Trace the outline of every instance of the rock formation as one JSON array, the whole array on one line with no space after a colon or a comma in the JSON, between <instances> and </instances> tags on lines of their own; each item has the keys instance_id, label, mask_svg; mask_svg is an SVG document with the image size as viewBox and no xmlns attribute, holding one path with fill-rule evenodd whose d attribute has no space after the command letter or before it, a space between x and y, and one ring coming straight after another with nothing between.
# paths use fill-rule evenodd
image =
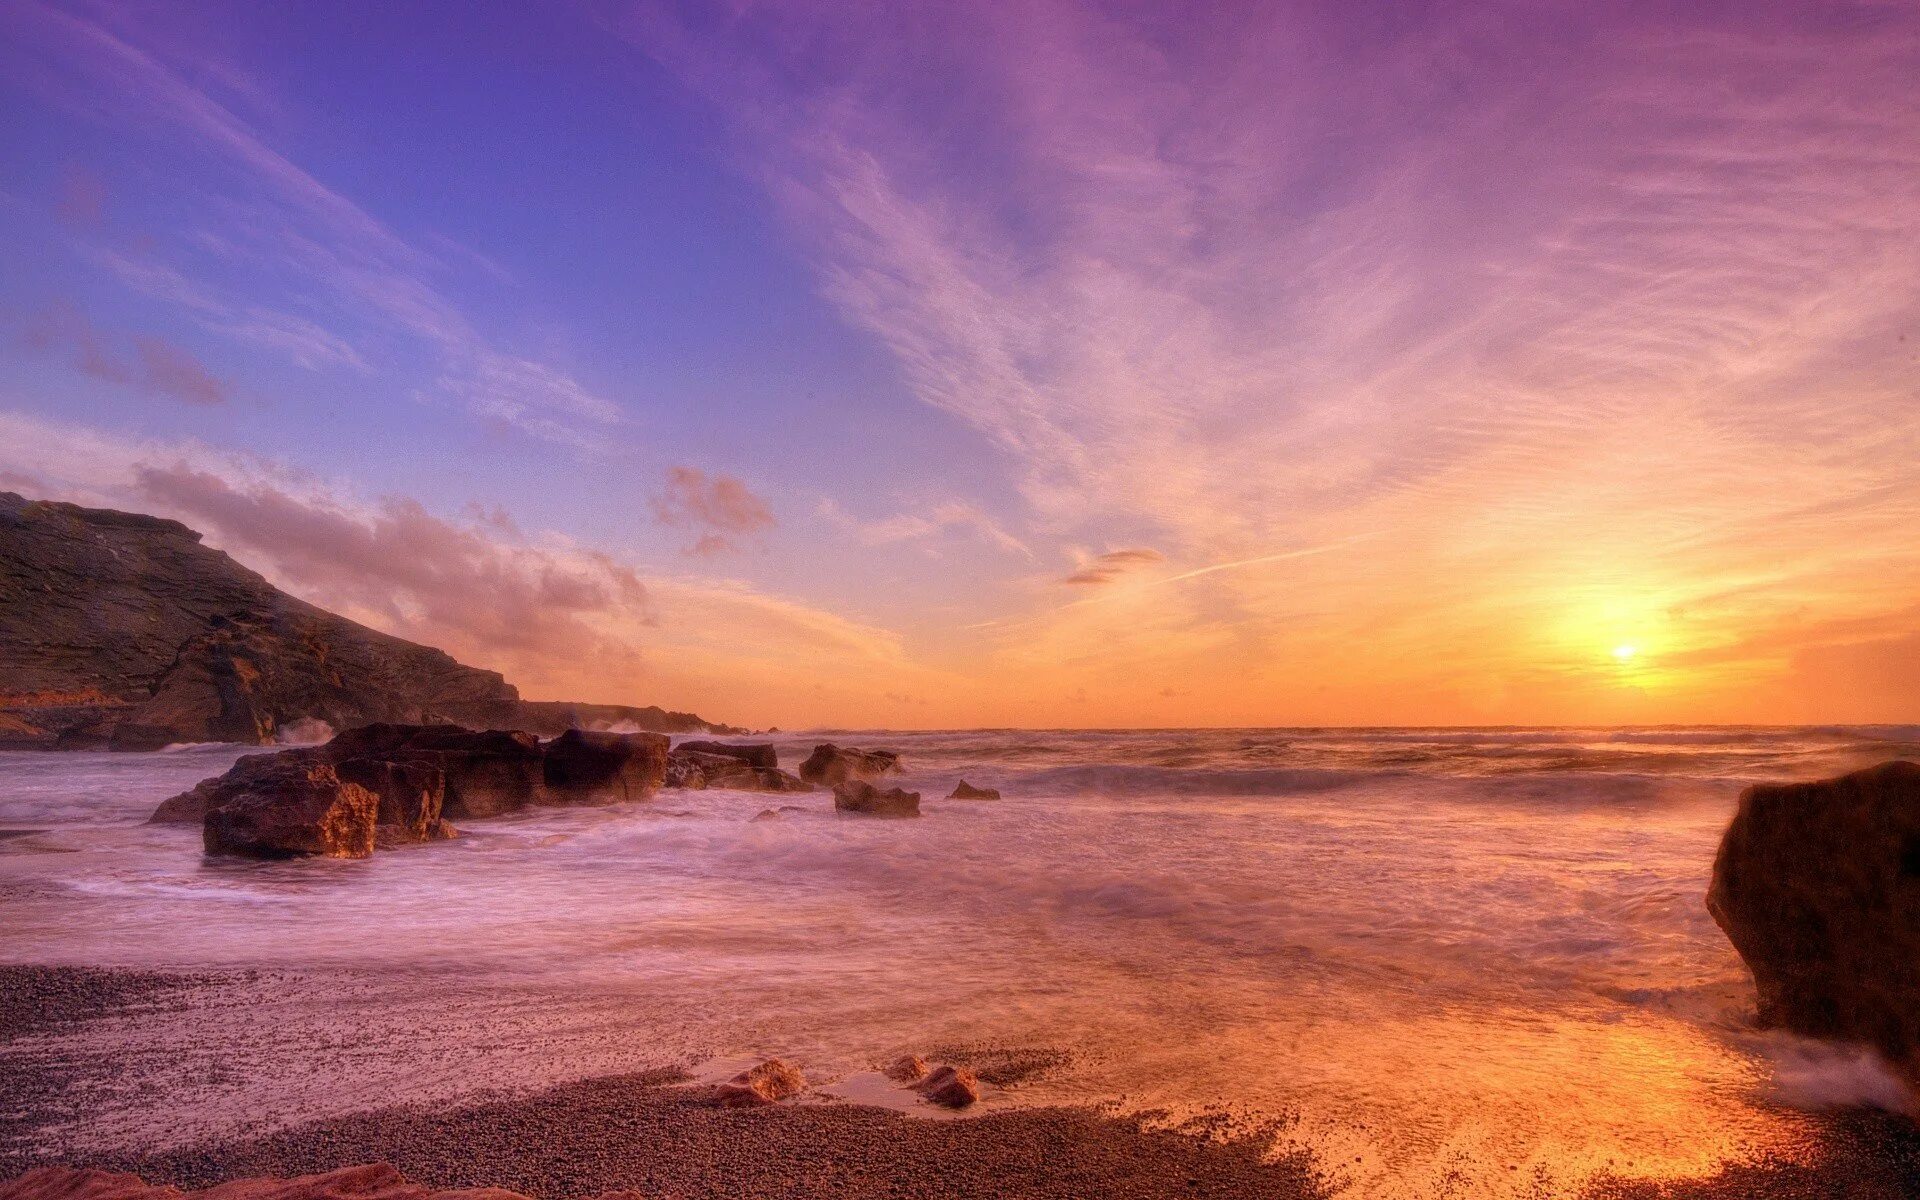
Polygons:
<instances>
[{"instance_id":1,"label":"rock formation","mask_svg":"<svg viewBox=\"0 0 1920 1200\"><path fill-rule=\"evenodd\" d=\"M919 817L919 793L894 788L883 791L861 780L850 780L835 787L835 809L840 812L882 817Z\"/></svg>"},{"instance_id":2,"label":"rock formation","mask_svg":"<svg viewBox=\"0 0 1920 1200\"><path fill-rule=\"evenodd\" d=\"M1826 781L1748 788L1718 850L1706 906L1753 973L1761 1022L1807 1036L1870 1044L1913 1081L1920 1082L1920 764L1895 761Z\"/></svg>"},{"instance_id":3,"label":"rock formation","mask_svg":"<svg viewBox=\"0 0 1920 1200\"><path fill-rule=\"evenodd\" d=\"M956 800L1001 800L1001 795L997 789L987 788L977 788L968 784L965 780L961 780L947 799Z\"/></svg>"},{"instance_id":4,"label":"rock formation","mask_svg":"<svg viewBox=\"0 0 1920 1200\"><path fill-rule=\"evenodd\" d=\"M807 782L834 787L851 779L867 779L876 778L899 769L899 755L894 751L844 748L831 744L818 744L799 768L800 777Z\"/></svg>"},{"instance_id":5,"label":"rock formation","mask_svg":"<svg viewBox=\"0 0 1920 1200\"><path fill-rule=\"evenodd\" d=\"M664 735L569 732L545 745L526 732L464 730L453 727L378 724L347 731L323 746L241 757L228 772L162 803L150 819L155 822L202 822L208 852L265 857L315 856L362 857L374 850L454 836L445 818L484 818L535 805L609 804L649 798L661 784L665 772L668 740Z\"/></svg>"},{"instance_id":6,"label":"rock formation","mask_svg":"<svg viewBox=\"0 0 1920 1200\"><path fill-rule=\"evenodd\" d=\"M175 742L220 741L270 745L285 726L309 718L342 730L376 722L437 723L553 734L575 727L683 732L710 728L696 716L650 708L523 701L500 674L462 665L441 651L377 632L287 595L225 554L202 545L200 535L174 520L28 499L0 491L0 749L157 748Z\"/></svg>"}]
</instances>

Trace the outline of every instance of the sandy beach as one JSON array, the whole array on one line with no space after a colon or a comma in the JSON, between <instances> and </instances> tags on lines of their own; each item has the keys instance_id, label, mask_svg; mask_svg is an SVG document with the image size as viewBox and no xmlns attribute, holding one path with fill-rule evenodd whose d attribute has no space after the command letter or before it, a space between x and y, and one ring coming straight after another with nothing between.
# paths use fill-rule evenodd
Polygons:
<instances>
[{"instance_id":1,"label":"sandy beach","mask_svg":"<svg viewBox=\"0 0 1920 1200\"><path fill-rule=\"evenodd\" d=\"M389 1163L414 1183L437 1189L499 1187L543 1200L585 1200L616 1191L681 1200L730 1197L932 1198L1223 1197L1304 1200L1334 1195L1312 1153L1273 1158L1267 1141L1226 1121L1190 1123L1176 1132L1138 1114L1118 1118L1084 1106L1001 1109L959 1119L930 1119L870 1105L814 1102L745 1110L725 1108L678 1065L622 1072L528 1090L469 1096L456 1102L378 1106L311 1121L268 1120L231 1126L225 1136L182 1138L168 1108L169 1076L126 1072L107 1080L99 1041L77 1036L115 1022L191 1013L214 996L283 982L250 975L180 974L16 965L0 969L0 1071L9 1101L0 1124L0 1179L52 1164L103 1168L190 1191L237 1179L309 1175L365 1163ZM1726 1200L1773 1197L1902 1200L1920 1190L1920 1134L1899 1118L1857 1114L1823 1120L1814 1144L1791 1157L1738 1163L1695 1181L1597 1181L1581 1193L1590 1200ZM88 1111L105 1085L151 1117L145 1133L107 1150L89 1136ZM982 1075L1016 1090L1027 1067L1003 1055L1014 1067ZM405 1060L409 1045L361 1047ZM1548 1180L1532 1191L1522 1179L1514 1194L1555 1195Z\"/></svg>"}]
</instances>

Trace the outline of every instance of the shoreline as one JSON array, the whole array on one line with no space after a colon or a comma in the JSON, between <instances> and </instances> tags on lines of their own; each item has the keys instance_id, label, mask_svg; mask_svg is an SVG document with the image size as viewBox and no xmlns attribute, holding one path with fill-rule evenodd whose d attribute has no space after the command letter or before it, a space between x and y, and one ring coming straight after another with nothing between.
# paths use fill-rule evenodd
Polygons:
<instances>
[{"instance_id":1,"label":"shoreline","mask_svg":"<svg viewBox=\"0 0 1920 1200\"><path fill-rule=\"evenodd\" d=\"M675 1067L604 1074L522 1092L477 1094L453 1101L374 1107L300 1123L158 1144L73 1153L31 1145L63 1123L84 1122L85 1095L72 1096L78 1061L59 1047L59 1034L105 1018L128 1020L174 1012L235 983L260 983L255 972L175 972L64 966L0 965L0 1059L11 1101L0 1122L0 1182L42 1165L105 1169L192 1191L239 1179L299 1177L365 1164L387 1164L428 1190L499 1187L539 1200L588 1200L614 1191L684 1200L921 1197L1238 1197L1313 1200L1329 1195L1309 1154L1270 1162L1261 1141L1208 1136L1222 1131L1156 1129L1088 1107L1035 1107L931 1121L893 1109L846 1102L811 1102L745 1110L716 1107L712 1092ZM1773 1197L1891 1200L1920 1194L1920 1130L1902 1119L1871 1113L1842 1113L1822 1120L1823 1135L1806 1160L1733 1163L1705 1180L1600 1181L1580 1193L1589 1200L1721 1200Z\"/></svg>"}]
</instances>

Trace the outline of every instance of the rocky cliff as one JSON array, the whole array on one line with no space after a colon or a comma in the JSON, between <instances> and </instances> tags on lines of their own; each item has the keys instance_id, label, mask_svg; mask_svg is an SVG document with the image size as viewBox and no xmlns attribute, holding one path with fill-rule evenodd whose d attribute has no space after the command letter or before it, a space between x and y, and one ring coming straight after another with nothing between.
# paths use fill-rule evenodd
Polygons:
<instances>
[{"instance_id":1,"label":"rocky cliff","mask_svg":"<svg viewBox=\"0 0 1920 1200\"><path fill-rule=\"evenodd\" d=\"M143 515L39 501L0 491L0 748L154 748L174 742L221 741L266 744L293 722L312 718L340 730L377 722L444 723L554 734L575 726L678 732L712 728L694 715L650 708L523 701L501 674L463 665L442 651L377 632L283 593L178 522Z\"/></svg>"}]
</instances>

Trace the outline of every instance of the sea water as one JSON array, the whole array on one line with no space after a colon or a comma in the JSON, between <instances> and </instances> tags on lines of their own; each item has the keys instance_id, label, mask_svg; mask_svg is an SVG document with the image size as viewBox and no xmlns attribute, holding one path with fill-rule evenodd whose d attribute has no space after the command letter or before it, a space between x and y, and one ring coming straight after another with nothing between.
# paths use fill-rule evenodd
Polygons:
<instances>
[{"instance_id":1,"label":"sea water","mask_svg":"<svg viewBox=\"0 0 1920 1200\"><path fill-rule=\"evenodd\" d=\"M0 961L255 971L248 1000L109 1023L107 1033L68 1035L165 1088L178 1132L543 1082L632 1067L778 1053L820 1082L855 1078L903 1053L1034 1052L1049 1068L992 1097L989 1106L1076 1102L1312 1154L1337 1191L1358 1197L1565 1191L1599 1175L1683 1178L1756 1153L1789 1151L1821 1104L1899 1101L1871 1060L1752 1031L1750 981L1702 904L1717 840L1747 783L1821 777L1920 751L1920 727L1754 728L841 732L774 737L789 769L819 740L902 752L900 785L923 793L921 820L837 817L827 793L664 792L646 804L542 810L468 824L458 840L350 861L244 862L203 856L197 828L143 824L157 802L228 766L243 750L210 745L154 754L0 754L0 830L37 830L0 840ZM88 1119L102 1145L143 1132L137 1102L105 1096ZM959 779L1002 791L1000 801L944 800Z\"/></svg>"}]
</instances>

